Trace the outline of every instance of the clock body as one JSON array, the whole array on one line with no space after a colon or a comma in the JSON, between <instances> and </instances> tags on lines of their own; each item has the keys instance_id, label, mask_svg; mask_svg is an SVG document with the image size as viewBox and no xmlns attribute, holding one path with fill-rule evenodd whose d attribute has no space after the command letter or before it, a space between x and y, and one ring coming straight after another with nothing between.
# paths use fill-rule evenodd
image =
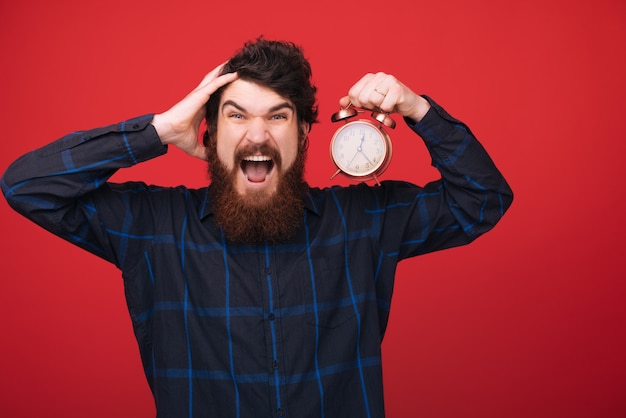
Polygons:
<instances>
[{"instance_id":1,"label":"clock body","mask_svg":"<svg viewBox=\"0 0 626 418\"><path fill-rule=\"evenodd\" d=\"M336 131L330 143L330 149L331 159L341 173L354 180L366 181L372 179L378 181L378 176L388 167L392 152L391 142L388 133L379 125L364 119L347 122Z\"/></svg>"}]
</instances>

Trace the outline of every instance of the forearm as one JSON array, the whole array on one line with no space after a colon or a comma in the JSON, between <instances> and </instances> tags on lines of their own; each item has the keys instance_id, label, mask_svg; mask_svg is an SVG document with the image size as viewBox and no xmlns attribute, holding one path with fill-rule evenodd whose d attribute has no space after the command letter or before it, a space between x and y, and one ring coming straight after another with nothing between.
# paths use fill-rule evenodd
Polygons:
<instances>
[{"instance_id":1,"label":"forearm","mask_svg":"<svg viewBox=\"0 0 626 418\"><path fill-rule=\"evenodd\" d=\"M153 116L149 115L114 125L82 132L72 133L48 145L22 156L9 167L2 177L1 186L6 199L13 208L27 217L51 230L51 223L60 222L66 211L70 210L76 199L102 186L116 170L133 165L165 153L167 148L162 145L150 122Z\"/></svg>"},{"instance_id":2,"label":"forearm","mask_svg":"<svg viewBox=\"0 0 626 418\"><path fill-rule=\"evenodd\" d=\"M475 237L492 228L498 221L511 204L513 195L510 187L485 150L466 125L451 116L431 99L427 97L432 107L419 123L407 120L412 129L422 137L431 155L433 164L442 174L442 188L447 197L447 201L451 212L456 218L463 230L471 237Z\"/></svg>"}]
</instances>

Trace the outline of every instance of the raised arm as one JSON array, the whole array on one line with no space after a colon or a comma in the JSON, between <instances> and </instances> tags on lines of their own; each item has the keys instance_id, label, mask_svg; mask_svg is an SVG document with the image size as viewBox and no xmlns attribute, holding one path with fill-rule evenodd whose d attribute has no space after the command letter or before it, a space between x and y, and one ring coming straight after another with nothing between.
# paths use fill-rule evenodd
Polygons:
<instances>
[{"instance_id":1,"label":"raised arm","mask_svg":"<svg viewBox=\"0 0 626 418\"><path fill-rule=\"evenodd\" d=\"M405 182L383 182L380 200L388 208L386 220L382 224L382 246L390 252L398 252L399 259L468 243L489 230L500 220L512 202L513 194L508 184L486 151L466 125L449 114L429 97L419 95L391 75L382 73L364 75L350 90L348 95L340 99L340 105L344 107L350 103L358 107L403 115L408 126L422 138L432 158L432 163L441 174L441 179L420 187ZM387 231L403 231L394 234Z\"/></svg>"},{"instance_id":2,"label":"raised arm","mask_svg":"<svg viewBox=\"0 0 626 418\"><path fill-rule=\"evenodd\" d=\"M221 65L209 73L198 86L182 100L167 111L158 115L148 115L100 128L72 133L35 151L29 152L12 163L1 178L1 187L7 201L16 211L55 234L119 265L120 261L110 237L111 231L122 231L125 227L122 223L134 209L129 203L129 196L133 196L133 204L142 208L141 217L150 217L150 202L140 200L149 194L146 186L140 183L130 183L123 185L109 184L108 179L119 169L131 166L164 154L169 144L177 146L191 156L205 158L204 149L198 140L198 132L206 101L215 90L236 78L236 74L218 76ZM95 211L98 206L106 208L101 212Z\"/></svg>"}]
</instances>

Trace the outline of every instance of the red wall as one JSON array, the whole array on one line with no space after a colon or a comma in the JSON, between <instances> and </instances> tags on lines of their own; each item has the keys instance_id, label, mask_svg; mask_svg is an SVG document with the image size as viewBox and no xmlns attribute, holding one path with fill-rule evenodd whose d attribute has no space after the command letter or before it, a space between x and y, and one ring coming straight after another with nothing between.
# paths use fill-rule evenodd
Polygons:
<instances>
[{"instance_id":1,"label":"red wall","mask_svg":"<svg viewBox=\"0 0 626 418\"><path fill-rule=\"evenodd\" d=\"M472 127L512 185L517 199L499 226L472 245L406 261L400 265L390 327L383 346L388 416L395 417L551 417L626 417L626 350L624 182L626 63L626 3L617 0L575 1L412 1L404 0L345 2L319 0L300 5L293 1L111 1L101 3L71 0L0 3L0 119L3 132L0 171L21 154L74 130L96 127L146 113L163 111L193 88L206 72L230 56L243 42L259 36L288 39L303 45L312 64L319 93L321 124L314 126L307 175L311 184L326 186L333 171L327 150L334 127L329 121L339 98L365 72L384 71L392 73L419 92L429 94ZM0 276L0 417L151 417L155 411L142 371L123 297L121 277L115 268L50 235L11 211L3 199L0 203ZM206 182L205 166L173 150L166 156L116 175L115 180L140 179L156 184L199 186ZM385 178L402 178L421 184L436 177L423 145L402 124L393 134L395 156Z\"/></svg>"}]
</instances>

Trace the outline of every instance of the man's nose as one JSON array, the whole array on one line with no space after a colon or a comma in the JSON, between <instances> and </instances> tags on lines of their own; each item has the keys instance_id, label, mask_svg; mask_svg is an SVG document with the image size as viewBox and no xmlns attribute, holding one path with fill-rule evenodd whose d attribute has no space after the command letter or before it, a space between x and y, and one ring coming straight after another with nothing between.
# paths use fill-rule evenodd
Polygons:
<instances>
[{"instance_id":1,"label":"man's nose","mask_svg":"<svg viewBox=\"0 0 626 418\"><path fill-rule=\"evenodd\" d=\"M247 140L252 143L259 144L266 142L268 139L269 135L265 121L262 118L256 117L251 119L249 124L246 136Z\"/></svg>"}]
</instances>

